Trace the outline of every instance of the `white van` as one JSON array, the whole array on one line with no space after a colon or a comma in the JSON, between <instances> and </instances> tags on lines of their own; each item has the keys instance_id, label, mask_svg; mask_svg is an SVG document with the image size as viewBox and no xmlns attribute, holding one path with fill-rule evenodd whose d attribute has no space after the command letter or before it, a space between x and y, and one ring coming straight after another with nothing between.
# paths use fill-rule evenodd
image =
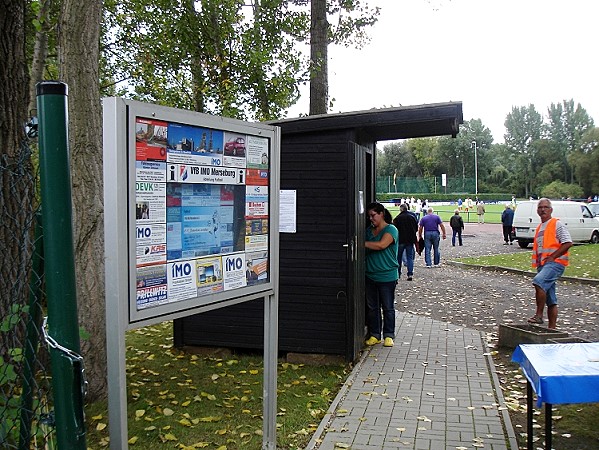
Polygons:
<instances>
[{"instance_id":1,"label":"white van","mask_svg":"<svg viewBox=\"0 0 599 450\"><path fill-rule=\"evenodd\" d=\"M569 201L551 201L553 210L552 217L559 218L562 223L566 225L571 235L574 242L584 242L599 243L599 218L594 216L584 203ZM537 213L537 205L538 201L523 201L518 203L515 211L513 223L513 229L520 248L526 248L529 244L533 242L536 229L540 222L540 219Z\"/></svg>"}]
</instances>

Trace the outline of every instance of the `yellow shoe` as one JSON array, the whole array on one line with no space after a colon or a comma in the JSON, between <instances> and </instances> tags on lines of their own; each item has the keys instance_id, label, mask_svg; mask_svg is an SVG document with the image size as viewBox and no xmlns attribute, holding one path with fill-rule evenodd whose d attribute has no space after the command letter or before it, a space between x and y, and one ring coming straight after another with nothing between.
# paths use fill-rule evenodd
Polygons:
<instances>
[{"instance_id":1,"label":"yellow shoe","mask_svg":"<svg viewBox=\"0 0 599 450\"><path fill-rule=\"evenodd\" d=\"M368 346L372 346L377 344L381 342L381 340L376 338L377 337L372 336L364 342Z\"/></svg>"},{"instance_id":2,"label":"yellow shoe","mask_svg":"<svg viewBox=\"0 0 599 450\"><path fill-rule=\"evenodd\" d=\"M383 346L388 347L393 347L394 343L393 339L389 337L386 337L384 340Z\"/></svg>"}]
</instances>

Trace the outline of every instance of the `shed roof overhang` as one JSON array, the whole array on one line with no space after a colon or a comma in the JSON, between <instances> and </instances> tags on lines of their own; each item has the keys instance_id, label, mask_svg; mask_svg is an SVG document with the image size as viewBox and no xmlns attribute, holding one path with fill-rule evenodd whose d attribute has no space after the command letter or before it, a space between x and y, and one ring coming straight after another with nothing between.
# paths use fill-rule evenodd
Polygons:
<instances>
[{"instance_id":1,"label":"shed roof overhang","mask_svg":"<svg viewBox=\"0 0 599 450\"><path fill-rule=\"evenodd\" d=\"M283 134L346 129L354 129L365 133L375 141L389 140L449 135L455 137L459 131L459 125L463 123L462 102L449 102L442 103L408 106L331 114L307 116L268 122L272 125L279 126Z\"/></svg>"}]
</instances>

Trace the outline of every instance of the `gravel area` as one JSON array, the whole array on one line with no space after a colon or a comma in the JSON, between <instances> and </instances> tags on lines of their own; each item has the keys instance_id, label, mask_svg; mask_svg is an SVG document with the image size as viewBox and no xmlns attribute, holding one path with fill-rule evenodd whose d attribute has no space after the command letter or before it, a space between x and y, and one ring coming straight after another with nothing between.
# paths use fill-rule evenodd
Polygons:
<instances>
[{"instance_id":1,"label":"gravel area","mask_svg":"<svg viewBox=\"0 0 599 450\"><path fill-rule=\"evenodd\" d=\"M413 281L407 281L404 271L396 289L396 308L400 311L429 316L433 319L484 331L491 346L496 342L499 324L525 324L527 318L534 314L534 291L530 276L503 271L499 272L476 268L468 268L450 264L461 257L523 252L530 253L532 248L522 249L516 244L507 246L503 244L501 224L477 224L466 224L462 246L452 246L450 229L446 240L441 242L441 267L431 269L425 268L424 257L416 255ZM590 341L599 341L599 284L589 284L560 280L557 290L559 306L558 329Z\"/></svg>"}]
</instances>

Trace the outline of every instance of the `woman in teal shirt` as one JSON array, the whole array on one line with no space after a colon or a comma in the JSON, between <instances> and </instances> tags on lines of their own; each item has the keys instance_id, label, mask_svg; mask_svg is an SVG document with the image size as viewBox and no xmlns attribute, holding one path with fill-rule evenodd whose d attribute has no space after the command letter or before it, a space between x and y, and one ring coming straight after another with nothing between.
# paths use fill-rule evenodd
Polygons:
<instances>
[{"instance_id":1,"label":"woman in teal shirt","mask_svg":"<svg viewBox=\"0 0 599 450\"><path fill-rule=\"evenodd\" d=\"M367 228L365 237L366 255L365 271L366 279L365 285L367 312L367 322L368 332L370 336L365 343L370 346L381 342L381 307L383 312L382 317L382 336L384 340L383 346L392 347L395 327L394 293L398 278L398 263L397 259L398 247L398 231L392 223L392 217L388 210L380 203L376 202L367 205L367 212L371 225Z\"/></svg>"}]
</instances>

